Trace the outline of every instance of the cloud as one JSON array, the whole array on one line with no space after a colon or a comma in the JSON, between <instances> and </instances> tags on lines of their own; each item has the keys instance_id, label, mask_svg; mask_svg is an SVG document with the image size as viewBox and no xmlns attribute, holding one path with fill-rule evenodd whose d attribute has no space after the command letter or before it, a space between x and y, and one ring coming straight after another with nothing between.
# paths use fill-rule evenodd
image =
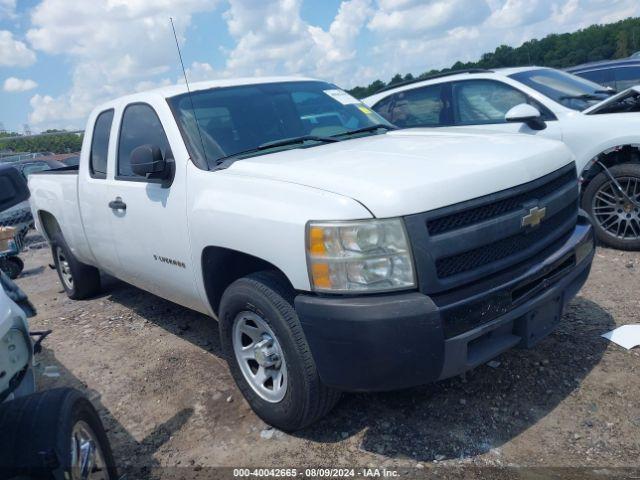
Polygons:
<instances>
[{"instance_id":1,"label":"cloud","mask_svg":"<svg viewBox=\"0 0 640 480\"><path fill-rule=\"evenodd\" d=\"M177 2L170 0L93 0L89 2L70 2L66 0L42 0L31 12L31 27L26 35L34 49L52 55L61 55L70 60L71 89L61 96L37 95L31 99L32 112L29 117L29 122L41 128L52 127L75 120L79 126L92 108L102 102L147 86L164 84L167 80L160 76L168 74L175 62L175 45L168 17L173 16L180 40L184 42L183 32L189 27L193 13L215 9L219 2L208 0L184 0Z\"/></svg>"},{"instance_id":2,"label":"cloud","mask_svg":"<svg viewBox=\"0 0 640 480\"><path fill-rule=\"evenodd\" d=\"M300 15L301 0L295 0L231 0L229 9L224 15L231 35L236 41L236 46L228 53L224 76L234 76L300 74L326 78L336 81L352 82L353 78L353 71L349 63L356 57L355 41L371 11L371 0L346 0L341 3L336 16L326 31L303 20Z\"/></svg>"},{"instance_id":3,"label":"cloud","mask_svg":"<svg viewBox=\"0 0 640 480\"><path fill-rule=\"evenodd\" d=\"M36 60L36 56L34 52L28 48L24 42L15 39L11 31L0 30L0 67L26 67L32 65Z\"/></svg>"},{"instance_id":4,"label":"cloud","mask_svg":"<svg viewBox=\"0 0 640 480\"><path fill-rule=\"evenodd\" d=\"M517 46L533 38L541 38L551 33L569 32L595 24L611 23L628 17L640 15L640 2L635 0L427 0L379 0L367 27L374 36L371 63L379 66L374 77L359 79L363 83L379 78L387 80L397 72L418 74L437 68L449 67L457 61L471 61L503 44Z\"/></svg>"},{"instance_id":5,"label":"cloud","mask_svg":"<svg viewBox=\"0 0 640 480\"><path fill-rule=\"evenodd\" d=\"M15 15L16 4L16 0L0 0L0 20L7 18L12 19Z\"/></svg>"},{"instance_id":6,"label":"cloud","mask_svg":"<svg viewBox=\"0 0 640 480\"><path fill-rule=\"evenodd\" d=\"M4 81L3 88L4 92L25 92L36 88L38 85L36 82L30 79L21 79L14 77L9 77Z\"/></svg>"},{"instance_id":7,"label":"cloud","mask_svg":"<svg viewBox=\"0 0 640 480\"><path fill-rule=\"evenodd\" d=\"M316 0L120 0L94 0L90 2L70 2L66 0L41 0L31 11L31 27L27 33L30 46L38 52L64 57L71 79L71 88L64 95L34 95L29 123L42 128L75 122L79 125L90 109L101 102L130 92L184 81L175 71L175 47L167 18L173 15L181 44L185 42L192 16L224 5L222 15L233 43L222 51L225 63L214 68L211 58L200 58L186 67L189 81L246 76L283 75L305 75L329 80L347 88L379 78L387 80L396 73L420 74L433 68L447 67L458 61L471 61L503 44L517 46L532 38L541 38L550 33L569 32L597 23L607 23L640 14L640 2L636 0L343 0L329 25L321 26L301 15L302 3ZM0 62L18 58L26 65L35 62L35 54L8 32L0 32ZM14 8L15 0L0 0L0 6ZM9 51L2 44L13 44Z\"/></svg>"}]
</instances>

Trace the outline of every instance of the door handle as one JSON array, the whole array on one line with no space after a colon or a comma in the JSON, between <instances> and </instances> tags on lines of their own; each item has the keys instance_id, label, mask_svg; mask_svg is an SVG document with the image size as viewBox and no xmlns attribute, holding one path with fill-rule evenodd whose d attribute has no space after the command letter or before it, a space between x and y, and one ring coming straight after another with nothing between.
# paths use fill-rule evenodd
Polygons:
<instances>
[{"instance_id":1,"label":"door handle","mask_svg":"<svg viewBox=\"0 0 640 480\"><path fill-rule=\"evenodd\" d=\"M113 210L126 210L127 206L126 203L123 202L121 197L116 197L116 199L110 202L109 202L108 206Z\"/></svg>"}]
</instances>

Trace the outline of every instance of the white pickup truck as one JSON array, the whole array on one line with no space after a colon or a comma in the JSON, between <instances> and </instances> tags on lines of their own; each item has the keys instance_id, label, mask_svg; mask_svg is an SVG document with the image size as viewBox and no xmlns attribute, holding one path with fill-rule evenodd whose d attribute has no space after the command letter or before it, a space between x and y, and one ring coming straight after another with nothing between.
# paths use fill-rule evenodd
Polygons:
<instances>
[{"instance_id":1,"label":"white pickup truck","mask_svg":"<svg viewBox=\"0 0 640 480\"><path fill-rule=\"evenodd\" d=\"M61 281L70 298L83 299L99 291L101 270L157 295L216 318L230 369L242 393L260 418L283 430L298 430L325 415L339 399L339 392L400 389L460 374L515 346L531 347L558 323L562 310L587 279L594 251L593 227L578 206L579 187L573 157L563 143L514 134L487 135L478 131L418 133L396 130L367 107L332 84L298 77L221 81L171 87L121 98L96 108L88 120L79 169L31 175L32 209L37 227L50 242Z\"/></svg>"}]
</instances>

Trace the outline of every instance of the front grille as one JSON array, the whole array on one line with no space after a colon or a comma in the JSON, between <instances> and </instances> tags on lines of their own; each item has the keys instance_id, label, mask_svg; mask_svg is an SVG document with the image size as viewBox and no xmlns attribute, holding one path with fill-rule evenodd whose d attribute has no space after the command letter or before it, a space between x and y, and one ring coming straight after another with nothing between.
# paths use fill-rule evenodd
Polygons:
<instances>
[{"instance_id":1,"label":"front grille","mask_svg":"<svg viewBox=\"0 0 640 480\"><path fill-rule=\"evenodd\" d=\"M576 180L576 174L574 170L570 169L565 173L549 182L513 196L494 202L474 208L432 219L427 222L428 233L433 236L471 225L503 215L520 209L524 203L531 199L540 199L549 195L568 183Z\"/></svg>"},{"instance_id":2,"label":"front grille","mask_svg":"<svg viewBox=\"0 0 640 480\"><path fill-rule=\"evenodd\" d=\"M535 257L574 229L577 219L579 188L574 163L533 181L492 194L433 211L407 216L405 222L412 246L421 292L430 295L453 291L460 287L512 270ZM546 208L547 215L537 227L522 227L522 219L536 206L541 209Z\"/></svg>"},{"instance_id":3,"label":"front grille","mask_svg":"<svg viewBox=\"0 0 640 480\"><path fill-rule=\"evenodd\" d=\"M513 255L518 252L527 250L539 243L571 219L577 219L577 204L571 204L535 229L529 232L525 231L505 238L496 242L456 255L439 259L435 262L438 277L445 278L475 269L503 259Z\"/></svg>"}]
</instances>

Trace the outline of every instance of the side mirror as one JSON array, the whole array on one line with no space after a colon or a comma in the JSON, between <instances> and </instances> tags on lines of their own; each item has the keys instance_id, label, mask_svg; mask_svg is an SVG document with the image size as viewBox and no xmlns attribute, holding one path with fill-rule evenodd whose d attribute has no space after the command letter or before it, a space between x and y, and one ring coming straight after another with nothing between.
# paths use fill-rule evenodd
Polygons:
<instances>
[{"instance_id":1,"label":"side mirror","mask_svg":"<svg viewBox=\"0 0 640 480\"><path fill-rule=\"evenodd\" d=\"M546 124L542 118L540 111L531 105L524 103L512 107L506 114L505 119L506 121L512 123L524 123L533 130L543 130L546 128Z\"/></svg>"},{"instance_id":2,"label":"side mirror","mask_svg":"<svg viewBox=\"0 0 640 480\"><path fill-rule=\"evenodd\" d=\"M165 181L171 178L172 172L167 161L163 156L159 147L152 145L142 145L133 150L130 157L130 162L133 173L151 180Z\"/></svg>"},{"instance_id":3,"label":"side mirror","mask_svg":"<svg viewBox=\"0 0 640 480\"><path fill-rule=\"evenodd\" d=\"M0 211L4 211L9 209L16 205L29 199L30 194L26 180L16 168L8 165L2 165L0 168Z\"/></svg>"}]
</instances>

